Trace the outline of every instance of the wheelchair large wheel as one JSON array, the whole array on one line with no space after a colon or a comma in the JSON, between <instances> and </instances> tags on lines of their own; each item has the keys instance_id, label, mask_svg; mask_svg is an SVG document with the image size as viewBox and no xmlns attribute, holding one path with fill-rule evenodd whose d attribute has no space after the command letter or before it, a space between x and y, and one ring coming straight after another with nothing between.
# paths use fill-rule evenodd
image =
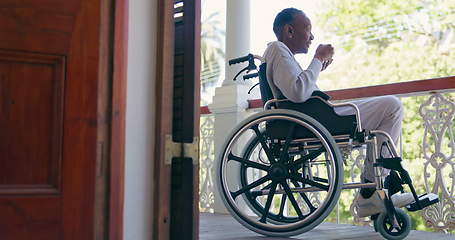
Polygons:
<instances>
[{"instance_id":1,"label":"wheelchair large wheel","mask_svg":"<svg viewBox=\"0 0 455 240\"><path fill-rule=\"evenodd\" d=\"M227 139L221 150L217 164L217 186L224 204L233 217L246 227L258 233L270 236L290 236L300 234L310 230L322 222L335 206L340 194L343 180L342 158L339 150L333 138L325 128L312 118L304 114L289 110L270 110L252 116L240 123L232 132ZM267 127L269 122L279 121L283 134L272 134ZM304 138L295 137L296 131L304 129L312 135Z\"/></svg>"}]
</instances>

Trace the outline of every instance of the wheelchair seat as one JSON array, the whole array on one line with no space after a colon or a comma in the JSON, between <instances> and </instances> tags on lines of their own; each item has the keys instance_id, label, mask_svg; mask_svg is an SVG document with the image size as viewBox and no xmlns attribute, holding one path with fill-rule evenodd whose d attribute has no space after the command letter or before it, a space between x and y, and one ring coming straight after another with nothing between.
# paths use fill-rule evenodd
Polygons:
<instances>
[{"instance_id":1,"label":"wheelchair seat","mask_svg":"<svg viewBox=\"0 0 455 240\"><path fill-rule=\"evenodd\" d=\"M302 103L296 103L289 101L282 101L276 103L275 107L279 109L289 109L301 112L313 118L322 124L333 136L340 135L345 135L354 136L357 127L356 116L352 115L341 116L336 113L333 108L326 102L330 97L324 93L319 91L315 91L310 99ZM266 75L266 71L267 63L262 63L259 68L259 79L261 98L264 104L268 101L274 99L274 97L268 82ZM287 133L283 130L288 127L282 125L279 120L268 122L267 127L267 132L274 138L282 139L285 138ZM299 138L303 138L314 137L307 129L297 128L294 133L294 137Z\"/></svg>"}]
</instances>

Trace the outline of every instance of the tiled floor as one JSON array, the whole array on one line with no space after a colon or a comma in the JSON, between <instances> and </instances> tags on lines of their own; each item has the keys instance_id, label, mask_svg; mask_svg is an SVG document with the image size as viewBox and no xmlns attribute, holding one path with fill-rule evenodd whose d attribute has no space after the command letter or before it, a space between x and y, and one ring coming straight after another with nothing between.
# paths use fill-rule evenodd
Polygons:
<instances>
[{"instance_id":1,"label":"tiled floor","mask_svg":"<svg viewBox=\"0 0 455 240\"><path fill-rule=\"evenodd\" d=\"M345 224L323 223L312 230L306 233L290 238L279 238L265 237L249 230L241 225L229 215L215 214L201 213L200 218L200 240L263 240L272 239L276 240L285 239L289 240L292 239L331 240L352 239L361 240L361 239L376 240L383 239L381 235L375 232L372 227L364 227ZM418 231L412 231L406 239L415 240L429 240L450 239L455 240L455 235L447 235L440 233L434 233Z\"/></svg>"}]
</instances>

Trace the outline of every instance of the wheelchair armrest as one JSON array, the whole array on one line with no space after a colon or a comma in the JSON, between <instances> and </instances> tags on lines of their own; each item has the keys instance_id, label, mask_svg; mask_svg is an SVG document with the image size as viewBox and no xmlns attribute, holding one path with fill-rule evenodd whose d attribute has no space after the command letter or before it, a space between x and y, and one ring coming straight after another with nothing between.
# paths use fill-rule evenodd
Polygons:
<instances>
[{"instance_id":1,"label":"wheelchair armrest","mask_svg":"<svg viewBox=\"0 0 455 240\"><path fill-rule=\"evenodd\" d=\"M309 98L317 97L315 98L319 98L330 105L330 104L328 101L331 97L327 94L321 91L315 91L311 94L313 95ZM283 102L290 101L289 99L270 99L272 100L268 100L264 105L264 110L269 109L271 104L279 102Z\"/></svg>"},{"instance_id":2,"label":"wheelchair armrest","mask_svg":"<svg viewBox=\"0 0 455 240\"><path fill-rule=\"evenodd\" d=\"M357 128L358 132L361 132L363 130L362 127L360 119L360 111L358 107L355 104L347 102L345 103L332 103L327 101L327 103L331 106L335 108L337 107L341 107L345 106L353 108L355 112L357 124Z\"/></svg>"},{"instance_id":3,"label":"wheelchair armrest","mask_svg":"<svg viewBox=\"0 0 455 240\"><path fill-rule=\"evenodd\" d=\"M315 91L310 98L318 98L330 106L334 108L339 107L351 107L355 112L357 124L357 128L358 132L362 132L363 129L361 124L360 117L360 111L358 107L354 104L349 102L343 103L333 103L329 101L328 102L327 96L330 100L330 96L320 91ZM324 94L327 97L325 98L324 99Z\"/></svg>"},{"instance_id":4,"label":"wheelchair armrest","mask_svg":"<svg viewBox=\"0 0 455 240\"><path fill-rule=\"evenodd\" d=\"M328 101L326 100L330 100L331 97L327 94L321 91L315 91L312 93L312 97L313 96L317 97L316 96L320 97L325 100Z\"/></svg>"},{"instance_id":5,"label":"wheelchair armrest","mask_svg":"<svg viewBox=\"0 0 455 240\"><path fill-rule=\"evenodd\" d=\"M292 102L288 99L271 99L267 101L264 105L263 109L266 110L272 107L271 106L271 105L278 102Z\"/></svg>"},{"instance_id":6,"label":"wheelchair armrest","mask_svg":"<svg viewBox=\"0 0 455 240\"><path fill-rule=\"evenodd\" d=\"M362 129L362 124L360 121L360 111L358 107L353 103L348 102L344 103L332 103L328 101L327 102L328 104L334 108L339 107L350 107L354 109L355 113L355 117L357 121L357 130L358 132L362 132L363 128Z\"/></svg>"},{"instance_id":7,"label":"wheelchair armrest","mask_svg":"<svg viewBox=\"0 0 455 240\"><path fill-rule=\"evenodd\" d=\"M360 111L358 107L355 104L347 102L348 103L331 103L331 102L327 100L330 99L330 96L320 91L315 91L310 98L318 98L333 108L346 106L349 107L353 108L355 112L357 124L357 130L358 132L362 132L363 130L360 119ZM292 102L288 99L272 99L267 101L264 105L264 110L266 110L270 108L273 103L282 102Z\"/></svg>"}]
</instances>

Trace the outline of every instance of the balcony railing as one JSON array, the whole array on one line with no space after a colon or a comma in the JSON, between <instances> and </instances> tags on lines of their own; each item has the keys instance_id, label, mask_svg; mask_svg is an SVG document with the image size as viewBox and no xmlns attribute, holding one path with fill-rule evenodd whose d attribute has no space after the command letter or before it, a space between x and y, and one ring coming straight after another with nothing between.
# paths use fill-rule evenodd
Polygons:
<instances>
[{"instance_id":1,"label":"balcony railing","mask_svg":"<svg viewBox=\"0 0 455 240\"><path fill-rule=\"evenodd\" d=\"M425 225L436 231L448 232L455 230L455 145L453 133L455 127L454 123L455 109L455 76L449 77L381 85L330 91L327 92L335 102L376 96L393 95L401 98L405 108L405 113L400 148L406 168L410 169L415 185L419 192L430 192L438 194L440 198L440 202L421 211L415 215L423 221ZM201 108L200 182L200 212L213 212L214 200L214 190L215 179L213 172L215 154L214 149L214 116L209 111L205 106ZM360 149L345 154L345 158L349 159L345 168L345 177L352 181L358 181L365 154L364 150ZM344 191L341 196L336 211L328 218L334 218L336 222L343 222L368 223L367 219L343 219L340 213L343 208L349 208L356 191ZM248 111L254 112L263 107L260 99L249 101ZM405 159L410 156L416 159Z\"/></svg>"}]
</instances>

